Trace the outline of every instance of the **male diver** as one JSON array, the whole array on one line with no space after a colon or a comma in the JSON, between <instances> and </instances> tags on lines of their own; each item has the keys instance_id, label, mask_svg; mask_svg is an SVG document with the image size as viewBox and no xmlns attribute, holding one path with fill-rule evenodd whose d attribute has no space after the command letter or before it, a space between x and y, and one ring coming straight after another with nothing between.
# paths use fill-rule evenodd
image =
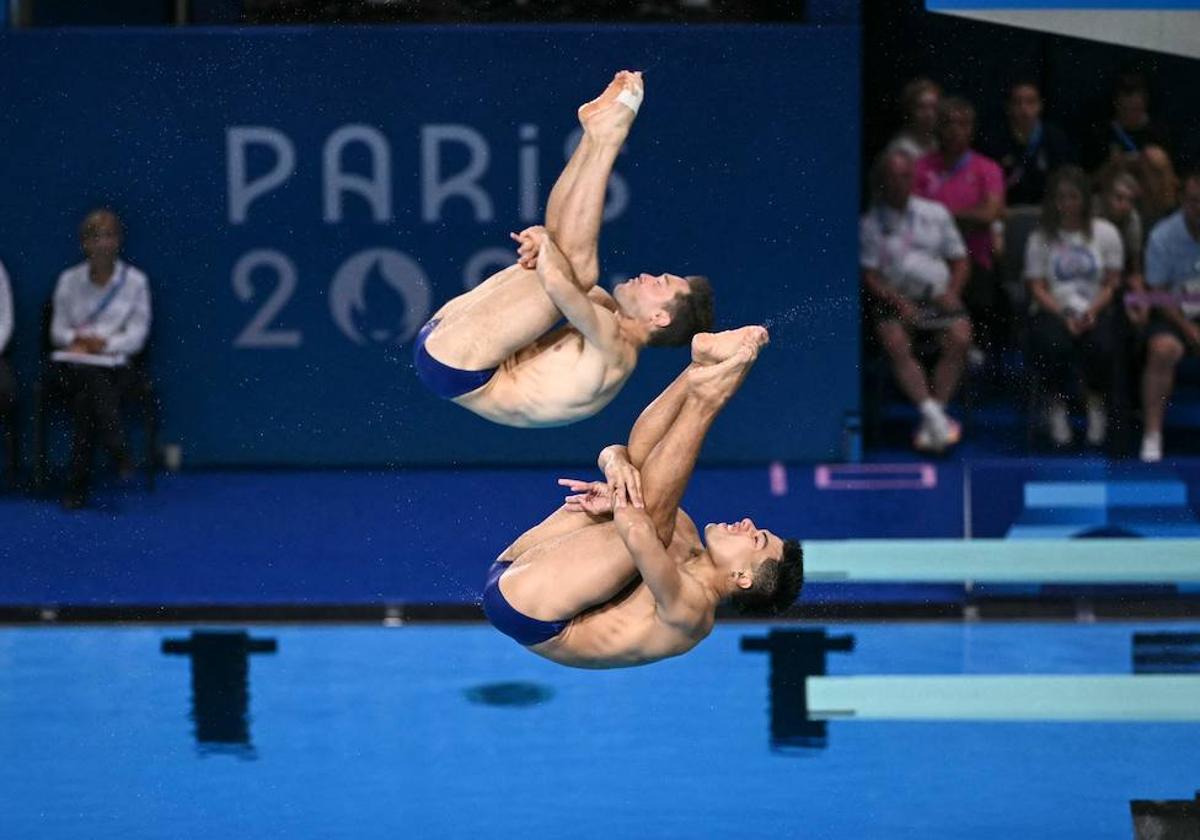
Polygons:
<instances>
[{"instance_id":1,"label":"male diver","mask_svg":"<svg viewBox=\"0 0 1200 840\"><path fill-rule=\"evenodd\" d=\"M578 109L583 136L549 196L544 224L511 236L520 243L518 262L445 304L420 331L413 350L418 377L435 393L495 422L518 427L560 426L593 416L613 399L633 371L643 346L685 345L694 334L712 327L711 288L704 277L644 273L615 287L611 296L597 285L599 274L597 248L607 183L615 161L633 123L643 97L642 74L622 70L599 97ZM550 258L547 266L538 265L539 252ZM547 238L553 243L548 253L540 247Z\"/></svg>"},{"instance_id":2,"label":"male diver","mask_svg":"<svg viewBox=\"0 0 1200 840\"><path fill-rule=\"evenodd\" d=\"M693 363L639 416L625 446L607 446L598 459L608 483L560 480L573 491L561 508L510 545L490 568L483 596L483 608L493 625L538 655L564 665L586 668L628 667L682 654L697 645L712 629L717 605L727 599L747 611L779 612L795 601L804 580L801 545L758 526L749 519L705 526L703 538L690 517L678 507L705 436L715 417L735 392L769 336L760 326L716 334L699 334L693 341Z\"/></svg>"}]
</instances>

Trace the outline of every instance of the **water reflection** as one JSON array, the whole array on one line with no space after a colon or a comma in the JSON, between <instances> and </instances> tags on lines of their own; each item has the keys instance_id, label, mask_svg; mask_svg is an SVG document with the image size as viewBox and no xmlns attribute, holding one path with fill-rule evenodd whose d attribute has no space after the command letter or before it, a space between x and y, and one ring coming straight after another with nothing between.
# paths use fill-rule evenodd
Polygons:
<instances>
[{"instance_id":1,"label":"water reflection","mask_svg":"<svg viewBox=\"0 0 1200 840\"><path fill-rule=\"evenodd\" d=\"M768 652L769 658L770 747L775 751L824 749L827 744L827 723L823 720L810 720L808 716L807 677L827 675L826 654L831 651L849 652L854 649L854 637L850 635L832 637L823 629L771 630L766 637L743 636L740 648L745 652Z\"/></svg>"},{"instance_id":2,"label":"water reflection","mask_svg":"<svg viewBox=\"0 0 1200 840\"><path fill-rule=\"evenodd\" d=\"M277 651L276 639L252 639L245 631L193 631L188 639L167 639L162 642L161 651L169 655L188 655L191 660L192 706L191 717L198 749L201 754L231 754L246 760L256 757L250 734L249 697L249 656L253 653L273 653Z\"/></svg>"}]
</instances>

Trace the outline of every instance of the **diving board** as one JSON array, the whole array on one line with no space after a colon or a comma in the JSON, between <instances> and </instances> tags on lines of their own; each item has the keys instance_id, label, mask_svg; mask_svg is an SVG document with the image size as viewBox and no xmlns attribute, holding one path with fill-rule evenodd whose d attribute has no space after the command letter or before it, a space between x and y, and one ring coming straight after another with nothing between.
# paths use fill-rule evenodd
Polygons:
<instances>
[{"instance_id":1,"label":"diving board","mask_svg":"<svg viewBox=\"0 0 1200 840\"><path fill-rule=\"evenodd\" d=\"M1200 675L1013 676L997 675L941 676L874 676L810 676L806 681L809 720L927 720L1058 721L1092 722L1113 721L1200 721Z\"/></svg>"},{"instance_id":2,"label":"diving board","mask_svg":"<svg viewBox=\"0 0 1200 840\"><path fill-rule=\"evenodd\" d=\"M806 580L814 582L1011 583L1163 584L1200 582L1200 539L1157 539L1011 540L981 539L977 540L886 540L804 541Z\"/></svg>"},{"instance_id":3,"label":"diving board","mask_svg":"<svg viewBox=\"0 0 1200 840\"><path fill-rule=\"evenodd\" d=\"M927 11L1031 30L1069 36L1189 57L1200 57L1200 1L1188 0L926 0Z\"/></svg>"}]
</instances>

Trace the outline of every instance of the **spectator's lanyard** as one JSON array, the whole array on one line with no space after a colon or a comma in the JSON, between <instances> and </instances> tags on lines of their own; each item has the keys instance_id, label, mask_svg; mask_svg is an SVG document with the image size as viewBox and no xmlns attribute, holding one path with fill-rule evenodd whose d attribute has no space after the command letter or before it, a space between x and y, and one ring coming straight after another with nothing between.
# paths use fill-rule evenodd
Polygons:
<instances>
[{"instance_id":1,"label":"spectator's lanyard","mask_svg":"<svg viewBox=\"0 0 1200 840\"><path fill-rule=\"evenodd\" d=\"M972 153L969 149L961 157L957 163L951 168L940 173L934 173L935 183L934 188L932 192L940 192L944 185L968 165L972 157Z\"/></svg>"},{"instance_id":2,"label":"spectator's lanyard","mask_svg":"<svg viewBox=\"0 0 1200 840\"><path fill-rule=\"evenodd\" d=\"M1006 187L1011 188L1023 178L1030 164L1036 159L1043 137L1043 127L1041 122L1039 121L1030 135L1020 159L1006 180Z\"/></svg>"},{"instance_id":3,"label":"spectator's lanyard","mask_svg":"<svg viewBox=\"0 0 1200 840\"><path fill-rule=\"evenodd\" d=\"M1138 146L1130 135L1120 126L1118 122L1114 120L1111 124L1112 129L1117 138L1127 151L1132 152L1138 151Z\"/></svg>"},{"instance_id":4,"label":"spectator's lanyard","mask_svg":"<svg viewBox=\"0 0 1200 840\"><path fill-rule=\"evenodd\" d=\"M122 264L119 275L112 283L106 292L96 304L89 315L75 326L75 329L92 326L99 317L108 307L124 285L127 274L127 266Z\"/></svg>"}]
</instances>

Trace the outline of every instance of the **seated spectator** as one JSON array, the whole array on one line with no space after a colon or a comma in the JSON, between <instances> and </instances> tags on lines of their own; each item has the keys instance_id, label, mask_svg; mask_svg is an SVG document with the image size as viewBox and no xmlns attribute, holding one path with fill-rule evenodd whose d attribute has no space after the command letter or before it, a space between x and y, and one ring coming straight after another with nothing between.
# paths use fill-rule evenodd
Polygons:
<instances>
[{"instance_id":1,"label":"seated spectator","mask_svg":"<svg viewBox=\"0 0 1200 840\"><path fill-rule=\"evenodd\" d=\"M1057 447L1070 444L1073 437L1067 404L1082 393L1086 407L1088 444L1098 446L1104 442L1107 431L1107 412L1104 398L1112 384L1114 328L1111 303L1118 287L1124 258L1120 235L1107 220L1092 217L1088 179L1081 169L1068 165L1051 175L1039 229L1032 234L1027 243L1024 273L1032 298L1029 331L1031 365L1050 393L1046 420L1051 439Z\"/></svg>"},{"instance_id":2,"label":"seated spectator","mask_svg":"<svg viewBox=\"0 0 1200 840\"><path fill-rule=\"evenodd\" d=\"M1178 199L1178 183L1170 153L1170 142L1166 129L1151 119L1148 110L1149 94L1145 79L1138 74L1126 74L1119 78L1114 95L1112 119L1094 133L1088 158L1089 170L1098 172L1101 182L1117 172L1127 172L1136 178L1141 188L1140 206L1141 216L1147 225L1151 226L1174 209Z\"/></svg>"},{"instance_id":3,"label":"seated spectator","mask_svg":"<svg viewBox=\"0 0 1200 840\"><path fill-rule=\"evenodd\" d=\"M927 78L919 77L907 83L901 92L901 104L905 124L886 146L889 151L897 149L908 154L915 160L938 149L938 142L936 132L941 91L940 85Z\"/></svg>"},{"instance_id":4,"label":"seated spectator","mask_svg":"<svg viewBox=\"0 0 1200 840\"><path fill-rule=\"evenodd\" d=\"M951 216L942 205L912 195L914 163L909 155L897 149L885 152L872 169L873 201L860 223L860 261L870 320L891 362L896 379L906 396L920 409L921 419L913 443L918 450L940 452L960 439L961 427L944 412L960 381L971 339L971 324L960 297L968 274L965 245ZM931 382L913 352L912 339L917 332L936 335L941 351Z\"/></svg>"},{"instance_id":5,"label":"seated spectator","mask_svg":"<svg viewBox=\"0 0 1200 840\"><path fill-rule=\"evenodd\" d=\"M1066 164L1074 162L1074 155L1066 135L1060 128L1042 119L1043 104L1040 91L1036 83L1030 80L1020 80L1010 87L1006 107L1007 119L1003 131L984 148L997 161L1004 172L1007 205L1041 205L1045 196L1048 174Z\"/></svg>"},{"instance_id":6,"label":"seated spectator","mask_svg":"<svg viewBox=\"0 0 1200 840\"><path fill-rule=\"evenodd\" d=\"M969 254L970 272L963 298L977 332L977 341L987 347L996 340L1001 312L998 292L999 284L996 270L997 238L994 226L1001 222L1005 211L1003 174L997 163L971 148L975 126L975 110L965 99L951 97L941 101L938 120L939 151L929 153L916 161L914 191L919 196L939 202L950 211L963 236Z\"/></svg>"},{"instance_id":7,"label":"seated spectator","mask_svg":"<svg viewBox=\"0 0 1200 840\"><path fill-rule=\"evenodd\" d=\"M1136 204L1140 189L1136 180L1129 173L1117 172L1107 179L1093 201L1093 215L1105 219L1114 225L1121 237L1124 254L1123 278L1129 286L1140 288L1143 268L1143 226Z\"/></svg>"},{"instance_id":8,"label":"seated spectator","mask_svg":"<svg viewBox=\"0 0 1200 840\"><path fill-rule=\"evenodd\" d=\"M1200 170L1194 170L1184 178L1182 208L1159 222L1151 232L1145 256L1145 283L1152 291L1189 296L1196 299L1156 303L1152 311L1147 328L1147 359L1143 379L1142 398L1145 424L1140 452L1142 461L1155 462L1162 460L1163 450L1162 432L1167 403L1173 389L1175 368L1185 354L1200 355L1200 297L1200 249Z\"/></svg>"},{"instance_id":9,"label":"seated spectator","mask_svg":"<svg viewBox=\"0 0 1200 840\"><path fill-rule=\"evenodd\" d=\"M147 337L151 314L147 275L118 257L123 235L120 221L113 211L101 208L88 214L80 228L81 245L87 260L61 273L54 293L51 339L56 348L97 357L108 357L113 367L82 363L57 363L52 366L63 387L71 395L74 426L74 433L68 489L62 503L69 509L81 507L86 501L94 446L97 437L114 460L122 476L129 476L133 467L120 422L119 405L121 396L142 384L142 372L128 362L142 350Z\"/></svg>"}]
</instances>

